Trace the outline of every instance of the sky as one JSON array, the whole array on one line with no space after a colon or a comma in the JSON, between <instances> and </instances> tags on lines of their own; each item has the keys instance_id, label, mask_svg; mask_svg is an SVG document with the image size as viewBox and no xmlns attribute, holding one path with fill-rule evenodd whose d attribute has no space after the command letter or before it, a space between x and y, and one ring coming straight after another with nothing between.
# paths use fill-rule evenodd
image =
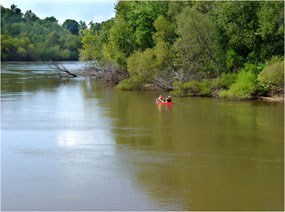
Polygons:
<instances>
[{"instance_id":1,"label":"sky","mask_svg":"<svg viewBox=\"0 0 285 212\"><path fill-rule=\"evenodd\" d=\"M59 22L61 24L67 19L72 19L78 22L81 20L86 22L87 25L91 21L100 23L101 22L109 19L115 16L115 12L114 7L118 0L0 0L1 5L6 8L10 8L11 5L14 4L21 9L22 13L24 13L28 10L32 10L38 17L42 19L48 17L54 16Z\"/></svg>"}]
</instances>

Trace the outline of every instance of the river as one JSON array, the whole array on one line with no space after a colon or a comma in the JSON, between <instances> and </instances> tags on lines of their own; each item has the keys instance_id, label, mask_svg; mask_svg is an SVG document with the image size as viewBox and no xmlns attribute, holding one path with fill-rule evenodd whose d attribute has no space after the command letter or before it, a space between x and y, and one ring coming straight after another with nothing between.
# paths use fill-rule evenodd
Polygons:
<instances>
[{"instance_id":1,"label":"river","mask_svg":"<svg viewBox=\"0 0 285 212\"><path fill-rule=\"evenodd\" d=\"M67 211L124 210L243 210L284 210L284 112L282 103L270 103L259 101L228 101L209 98L174 98L174 106L157 106L154 101L159 92L136 92L120 91L102 85L91 78L79 77L64 81L52 76L51 68L43 63L19 63L2 63L1 72L1 167L2 179L1 190L2 210L22 211L45 210ZM81 68L85 64L78 62L66 62L65 65L71 69Z\"/></svg>"}]
</instances>

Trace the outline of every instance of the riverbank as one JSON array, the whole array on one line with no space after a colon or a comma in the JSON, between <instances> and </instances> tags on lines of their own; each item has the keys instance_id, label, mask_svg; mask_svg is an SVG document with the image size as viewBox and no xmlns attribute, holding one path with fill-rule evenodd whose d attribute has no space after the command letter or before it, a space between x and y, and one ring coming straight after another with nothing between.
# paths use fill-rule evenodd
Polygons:
<instances>
[{"instance_id":1,"label":"riverbank","mask_svg":"<svg viewBox=\"0 0 285 212\"><path fill-rule=\"evenodd\" d=\"M258 97L258 99L263 101L270 102L284 102L284 95L283 97L275 96L269 97L262 96Z\"/></svg>"},{"instance_id":2,"label":"riverbank","mask_svg":"<svg viewBox=\"0 0 285 212\"><path fill-rule=\"evenodd\" d=\"M235 88L238 84L237 76L234 74L222 74L220 77L212 79L213 80L206 79L198 81L196 80L192 80L184 83L180 81L176 81L166 88L165 88L157 83L151 82L147 83L133 78L129 78L127 72L119 72L113 69L100 69L92 67L87 68L77 73L81 75L94 78L105 83L105 85L114 87L120 90L128 90L135 91L139 90L144 91L155 91L170 92L172 96L181 97L208 97L241 101L246 100L258 100L270 102L284 102L284 89L278 89L278 93L274 92L267 92L267 95L263 95L266 93L263 87L258 84L254 84L253 82L248 82L249 85L244 85L245 81L244 79L239 79L243 84L240 89ZM232 86L235 90L232 94L231 92L230 94Z\"/></svg>"},{"instance_id":3,"label":"riverbank","mask_svg":"<svg viewBox=\"0 0 285 212\"><path fill-rule=\"evenodd\" d=\"M95 78L97 80L101 82L106 86L115 88L121 90L130 90L137 91L135 90L148 91L158 91L170 93L173 96L178 97L208 97L224 99L229 99L238 101L247 100L258 100L270 102L284 102L284 88L275 89L279 92L269 92L265 93L261 86L257 87L256 83L252 83L249 85L254 86L255 89L251 91L250 95L246 96L242 93L247 98L241 98L238 96L233 96L230 98L227 96L222 96L221 93L230 91L234 83L237 87L237 74L221 74L218 78L197 80L193 80L186 82L182 82L177 80L171 83L169 81L168 86L163 85L158 82L146 82L129 77L128 72L126 71L118 71L108 65L102 68L98 68L90 63L84 62L72 62L62 61L58 63L60 67L65 68L72 73L78 76ZM37 74L42 74L46 76L47 74L46 70L52 69L55 78L59 74L53 71L57 69L45 62L34 62L32 67L32 71ZM14 68L15 65L29 66L32 62L8 62L4 62L6 68L3 68L2 72L8 71ZM250 84L245 82L245 80L240 80L243 86L239 86L243 92L247 87L243 84ZM52 77L52 74L48 76ZM121 86L125 84L127 86Z\"/></svg>"}]
</instances>

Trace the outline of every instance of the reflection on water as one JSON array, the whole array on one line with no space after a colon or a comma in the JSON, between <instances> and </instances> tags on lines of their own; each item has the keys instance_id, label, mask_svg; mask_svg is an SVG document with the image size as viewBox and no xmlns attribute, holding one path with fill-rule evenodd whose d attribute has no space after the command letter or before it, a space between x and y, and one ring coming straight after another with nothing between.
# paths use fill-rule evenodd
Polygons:
<instances>
[{"instance_id":1,"label":"reflection on water","mask_svg":"<svg viewBox=\"0 0 285 212\"><path fill-rule=\"evenodd\" d=\"M76 132L78 131L62 131L62 132L58 134L57 140L57 144L61 147L66 148L77 148L83 145L85 145L89 143L88 137L82 138L82 134L78 133Z\"/></svg>"},{"instance_id":2,"label":"reflection on water","mask_svg":"<svg viewBox=\"0 0 285 212\"><path fill-rule=\"evenodd\" d=\"M126 163L132 162L134 167L138 167L136 177L142 186L151 196L164 205L170 205L179 210L268 210L282 208L283 196L283 105L269 105L265 103L239 102L226 102L209 99L176 99L175 105L171 109L144 105L145 99L150 99L152 95L133 93L128 96L132 101L124 98L125 94L118 94L113 97L127 102L125 109L115 104L110 104L112 114L120 114L121 118L115 122L117 126L132 126L133 128L127 132L123 131L118 127L114 128L117 143L128 146ZM132 111L148 111L139 113L134 117ZM147 96L143 99L141 95Z\"/></svg>"},{"instance_id":3,"label":"reflection on water","mask_svg":"<svg viewBox=\"0 0 285 212\"><path fill-rule=\"evenodd\" d=\"M175 98L173 106L156 105L153 100L159 94L155 92L123 92L101 86L91 79L79 78L64 82L51 78L38 78L37 64L32 64L32 71L26 66L30 64L12 64L13 68L7 73L2 70L2 135L2 210L9 210L226 210L282 210L284 193L283 143L284 113L282 104L270 104L262 102L234 102L203 98ZM41 66L40 73L49 68Z\"/></svg>"}]
</instances>

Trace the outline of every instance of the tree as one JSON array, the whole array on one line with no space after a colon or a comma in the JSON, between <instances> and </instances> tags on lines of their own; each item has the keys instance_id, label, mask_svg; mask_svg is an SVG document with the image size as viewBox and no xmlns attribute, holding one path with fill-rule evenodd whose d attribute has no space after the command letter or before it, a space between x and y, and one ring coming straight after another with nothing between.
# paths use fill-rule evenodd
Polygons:
<instances>
[{"instance_id":1,"label":"tree","mask_svg":"<svg viewBox=\"0 0 285 212\"><path fill-rule=\"evenodd\" d=\"M97 23L93 23L93 22L92 20L89 24L90 26L90 30L93 31L94 34L98 34L100 29L100 23L95 22Z\"/></svg>"},{"instance_id":2,"label":"tree","mask_svg":"<svg viewBox=\"0 0 285 212\"><path fill-rule=\"evenodd\" d=\"M265 60L269 59L274 55L280 55L280 56L284 55L284 1L272 1L270 2L260 2L261 6L259 11L257 13L258 19L258 23L259 29L258 27L257 34L261 37L260 54L260 59L264 61Z\"/></svg>"},{"instance_id":3,"label":"tree","mask_svg":"<svg viewBox=\"0 0 285 212\"><path fill-rule=\"evenodd\" d=\"M113 18L109 20L101 23L100 26L100 30L99 30L95 33L93 28L82 30L81 40L83 48L80 51L80 59L83 60L93 60L97 62L98 63L103 64L104 58L105 60L103 53L103 46L108 42L110 29L114 23L114 22Z\"/></svg>"},{"instance_id":4,"label":"tree","mask_svg":"<svg viewBox=\"0 0 285 212\"><path fill-rule=\"evenodd\" d=\"M12 60L14 54L16 54L17 48L14 43L12 38L10 36L6 35L1 35L1 60Z\"/></svg>"},{"instance_id":5,"label":"tree","mask_svg":"<svg viewBox=\"0 0 285 212\"><path fill-rule=\"evenodd\" d=\"M4 8L1 4L1 32L5 31L7 26L6 24L18 23L22 21L22 15L23 15L21 11L17 6L13 4L11 7L11 9L7 8ZM3 28L4 26L4 30Z\"/></svg>"},{"instance_id":6,"label":"tree","mask_svg":"<svg viewBox=\"0 0 285 212\"><path fill-rule=\"evenodd\" d=\"M155 28L153 24L157 17L161 15L165 15L167 11L168 7L168 3L166 2L161 2L152 1L148 2L130 2L129 9L126 19L127 22L134 33L134 38L138 49L143 51L147 48L151 48L154 46L154 42L152 38L152 34L155 32Z\"/></svg>"},{"instance_id":7,"label":"tree","mask_svg":"<svg viewBox=\"0 0 285 212\"><path fill-rule=\"evenodd\" d=\"M279 90L283 90L284 93L284 58L272 57L270 61L268 61L265 67L262 71L258 76L258 80L265 90L267 90L272 93L276 93Z\"/></svg>"},{"instance_id":8,"label":"tree","mask_svg":"<svg viewBox=\"0 0 285 212\"><path fill-rule=\"evenodd\" d=\"M183 71L185 75L186 79L192 75L192 77L200 77L206 74L211 74L218 75L222 70L222 59L220 58L222 54L220 53L218 44L216 41L216 36L214 27L207 16L199 13L190 7L186 7L182 12L177 18L177 33L179 37L176 42L174 47L175 47L177 53L176 56L176 64L177 68ZM206 73L210 71L211 73Z\"/></svg>"},{"instance_id":9,"label":"tree","mask_svg":"<svg viewBox=\"0 0 285 212\"><path fill-rule=\"evenodd\" d=\"M126 68L126 61L127 59L136 48L135 42L134 35L131 28L129 27L128 22L127 22L122 18L118 18L110 30L109 35L109 42L105 45L104 50L104 58L105 58L112 63L118 64L124 68Z\"/></svg>"},{"instance_id":10,"label":"tree","mask_svg":"<svg viewBox=\"0 0 285 212\"><path fill-rule=\"evenodd\" d=\"M44 22L47 22L58 23L58 20L53 16L49 17L46 17L44 20Z\"/></svg>"},{"instance_id":11,"label":"tree","mask_svg":"<svg viewBox=\"0 0 285 212\"><path fill-rule=\"evenodd\" d=\"M84 21L80 21L79 24L79 29L85 30L86 28L87 30L87 26L85 22Z\"/></svg>"},{"instance_id":12,"label":"tree","mask_svg":"<svg viewBox=\"0 0 285 212\"><path fill-rule=\"evenodd\" d=\"M214 6L211 13L211 17L219 33L219 41L225 52L229 51L233 51L242 58L242 62L240 64L247 62L254 63L259 63L271 58L274 55L284 55L284 49L284 5L284 1L250 1L236 2L233 1L229 2L214 2ZM233 65L239 67L235 64Z\"/></svg>"},{"instance_id":13,"label":"tree","mask_svg":"<svg viewBox=\"0 0 285 212\"><path fill-rule=\"evenodd\" d=\"M56 31L53 31L47 34L49 35L46 36L46 40L47 44L52 45L57 45L59 41L59 36Z\"/></svg>"},{"instance_id":14,"label":"tree","mask_svg":"<svg viewBox=\"0 0 285 212\"><path fill-rule=\"evenodd\" d=\"M62 25L63 28L64 26L64 28L69 30L72 34L77 35L79 34L79 26L78 22L74 21L76 20L67 19L67 21L66 19Z\"/></svg>"},{"instance_id":15,"label":"tree","mask_svg":"<svg viewBox=\"0 0 285 212\"><path fill-rule=\"evenodd\" d=\"M33 22L39 20L39 18L30 10L29 10L25 12L24 16L24 20L27 22Z\"/></svg>"},{"instance_id":16,"label":"tree","mask_svg":"<svg viewBox=\"0 0 285 212\"><path fill-rule=\"evenodd\" d=\"M22 16L22 14L21 9L20 9L14 4L11 5L11 10L14 14Z\"/></svg>"},{"instance_id":17,"label":"tree","mask_svg":"<svg viewBox=\"0 0 285 212\"><path fill-rule=\"evenodd\" d=\"M1 60L63 60L77 60L79 54L78 50L81 46L80 40L79 36L73 34L59 25L54 17L48 17L42 20L37 17L31 10L27 10L23 18L20 10L14 5L12 5L12 9L1 7Z\"/></svg>"},{"instance_id":18,"label":"tree","mask_svg":"<svg viewBox=\"0 0 285 212\"><path fill-rule=\"evenodd\" d=\"M167 18L161 15L155 20L153 24L155 28L156 32L155 32L152 37L156 44L157 43L160 41L164 41L168 43L169 44L173 44L177 36L175 32L175 24L172 22L166 19Z\"/></svg>"},{"instance_id":19,"label":"tree","mask_svg":"<svg viewBox=\"0 0 285 212\"><path fill-rule=\"evenodd\" d=\"M168 2L157 2L153 1L147 2L136 2L130 1L128 2L120 1L116 6L116 19L111 29L110 28L109 40L105 47L105 52L104 57L108 60L113 63L119 64L123 69L126 69L127 59L133 53L138 50L143 51L148 48L152 48L155 44L152 36L155 32L155 28L153 25L154 22L159 15L166 14Z\"/></svg>"},{"instance_id":20,"label":"tree","mask_svg":"<svg viewBox=\"0 0 285 212\"><path fill-rule=\"evenodd\" d=\"M260 2L247 1L241 2L215 2L214 8L211 14L211 17L219 33L219 42L223 47L225 51L232 50L242 57L244 63L247 59L251 58L251 60L258 60L258 54L260 47L260 38L257 32L259 24L258 23L257 13L260 8Z\"/></svg>"},{"instance_id":21,"label":"tree","mask_svg":"<svg viewBox=\"0 0 285 212\"><path fill-rule=\"evenodd\" d=\"M79 35L82 36L83 31L87 29L87 26L85 22L84 21L80 21L79 24Z\"/></svg>"}]
</instances>

